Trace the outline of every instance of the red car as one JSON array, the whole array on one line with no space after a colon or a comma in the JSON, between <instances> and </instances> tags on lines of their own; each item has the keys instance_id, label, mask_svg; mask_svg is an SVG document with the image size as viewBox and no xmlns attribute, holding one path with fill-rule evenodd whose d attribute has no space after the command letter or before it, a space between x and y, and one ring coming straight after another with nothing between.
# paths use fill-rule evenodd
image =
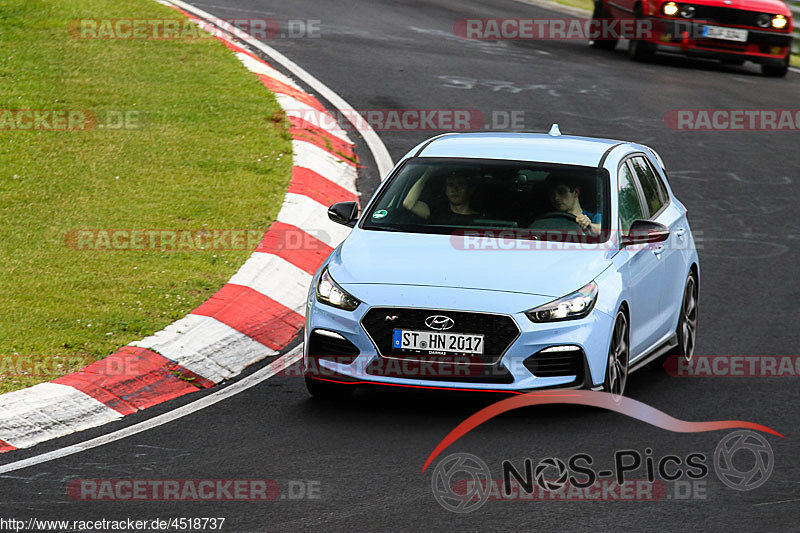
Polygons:
<instances>
[{"instance_id":1,"label":"red car","mask_svg":"<svg viewBox=\"0 0 800 533\"><path fill-rule=\"evenodd\" d=\"M618 19L620 30L617 35L599 30L596 40L591 41L592 47L614 50L620 34L630 40L629 55L635 60L643 61L652 58L657 51L673 52L700 57L714 58L730 64L741 64L746 60L760 63L763 75L782 77L788 72L792 32L792 15L788 6L781 0L693 0L689 2L668 0L595 0L593 23L598 28L609 27L609 19Z\"/></svg>"}]
</instances>

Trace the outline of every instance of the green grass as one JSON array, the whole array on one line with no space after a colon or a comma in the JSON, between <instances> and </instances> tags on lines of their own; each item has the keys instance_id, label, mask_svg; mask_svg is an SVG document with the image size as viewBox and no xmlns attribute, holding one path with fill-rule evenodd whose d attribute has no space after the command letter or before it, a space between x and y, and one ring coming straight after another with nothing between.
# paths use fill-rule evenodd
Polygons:
<instances>
[{"instance_id":1,"label":"green grass","mask_svg":"<svg viewBox=\"0 0 800 533\"><path fill-rule=\"evenodd\" d=\"M224 284L249 255L251 251L78 251L66 246L65 235L71 230L91 228L150 229L266 229L277 214L291 173L291 143L287 132L269 119L280 110L272 94L216 39L172 40L79 40L68 36L67 23L75 19L176 19L182 15L151 0L0 0L0 110L38 109L138 110L145 118L142 128L132 130L50 131L0 131L0 367L0 392L21 388L54 376L27 376L8 371L13 353L46 362L76 356L93 361L160 329L191 311Z\"/></svg>"},{"instance_id":2,"label":"green grass","mask_svg":"<svg viewBox=\"0 0 800 533\"><path fill-rule=\"evenodd\" d=\"M573 7L580 8L591 12L594 7L593 0L550 0L557 3L568 6Z\"/></svg>"}]
</instances>

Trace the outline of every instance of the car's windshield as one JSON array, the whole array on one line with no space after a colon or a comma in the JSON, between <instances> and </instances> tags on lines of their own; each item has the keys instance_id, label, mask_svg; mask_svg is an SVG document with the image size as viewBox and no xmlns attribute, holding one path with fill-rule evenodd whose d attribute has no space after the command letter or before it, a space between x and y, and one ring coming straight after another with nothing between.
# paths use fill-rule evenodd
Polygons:
<instances>
[{"instance_id":1,"label":"car's windshield","mask_svg":"<svg viewBox=\"0 0 800 533\"><path fill-rule=\"evenodd\" d=\"M441 158L412 158L403 166L364 215L361 227L365 229L429 233L452 234L461 230L515 230L518 235L551 235L567 232L602 241L608 225L607 200L607 172L591 167L522 161Z\"/></svg>"}]
</instances>

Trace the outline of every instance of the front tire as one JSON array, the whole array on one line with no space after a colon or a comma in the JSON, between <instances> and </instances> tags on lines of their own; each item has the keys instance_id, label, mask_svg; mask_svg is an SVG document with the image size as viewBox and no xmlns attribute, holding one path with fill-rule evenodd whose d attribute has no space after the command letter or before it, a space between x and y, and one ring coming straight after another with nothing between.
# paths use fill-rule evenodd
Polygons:
<instances>
[{"instance_id":1,"label":"front tire","mask_svg":"<svg viewBox=\"0 0 800 533\"><path fill-rule=\"evenodd\" d=\"M590 40L590 47L602 50L614 50L618 43L618 39L594 39ZM592 16L592 20L600 20L605 18L609 18L602 4L602 1L597 1L594 5L594 11ZM602 28L602 23L599 24Z\"/></svg>"},{"instance_id":2,"label":"front tire","mask_svg":"<svg viewBox=\"0 0 800 533\"><path fill-rule=\"evenodd\" d=\"M692 272L687 279L684 291L679 320L676 332L678 341L678 345L675 349L673 353L680 356L686 361L691 361L694 353L696 337L698 306L698 288L695 275Z\"/></svg>"},{"instance_id":3,"label":"front tire","mask_svg":"<svg viewBox=\"0 0 800 533\"><path fill-rule=\"evenodd\" d=\"M787 54L782 64L778 65L768 64L761 64L762 75L769 77L779 77L781 78L786 76L788 72L790 64L790 53Z\"/></svg>"},{"instance_id":4,"label":"front tire","mask_svg":"<svg viewBox=\"0 0 800 533\"><path fill-rule=\"evenodd\" d=\"M314 379L306 375L305 382L308 392L314 397L321 400L336 401L344 401L352 395L354 388L352 385L346 385L324 381Z\"/></svg>"},{"instance_id":5,"label":"front tire","mask_svg":"<svg viewBox=\"0 0 800 533\"><path fill-rule=\"evenodd\" d=\"M616 397L623 395L625 390L629 371L629 325L627 317L623 311L619 310L616 316L613 329L609 348L605 380L603 386L603 390L610 393Z\"/></svg>"},{"instance_id":6,"label":"front tire","mask_svg":"<svg viewBox=\"0 0 800 533\"><path fill-rule=\"evenodd\" d=\"M628 49L628 55L633 61L644 62L652 60L656 53L656 45L645 40L641 39L637 39L635 34L630 39ZM636 14L634 34L635 33L643 26L639 23L643 18L643 13L641 7L636 7Z\"/></svg>"},{"instance_id":7,"label":"front tire","mask_svg":"<svg viewBox=\"0 0 800 533\"><path fill-rule=\"evenodd\" d=\"M631 59L638 62L646 62L651 60L655 55L655 45L643 40L633 39L629 41L628 54Z\"/></svg>"}]
</instances>

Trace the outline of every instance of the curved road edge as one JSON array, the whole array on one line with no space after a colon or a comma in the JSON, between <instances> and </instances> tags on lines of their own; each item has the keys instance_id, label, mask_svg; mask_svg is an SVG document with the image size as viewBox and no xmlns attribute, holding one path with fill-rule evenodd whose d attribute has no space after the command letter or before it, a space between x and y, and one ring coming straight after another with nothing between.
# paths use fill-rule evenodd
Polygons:
<instances>
[{"instance_id":1,"label":"curved road edge","mask_svg":"<svg viewBox=\"0 0 800 533\"><path fill-rule=\"evenodd\" d=\"M135 342L79 371L48 382L0 396L0 454L119 420L124 416L230 379L261 359L280 354L303 327L306 292L315 270L350 231L327 220L326 209L331 202L358 200L354 145L343 129L307 122L308 117L323 116L327 125L336 123L318 99L302 89L296 82L241 45L243 41L264 53L312 88L341 112L353 110L341 97L283 55L247 35L232 35L213 22L215 18L184 2L159 2L180 11L218 38L273 93L286 114L292 139L293 159L292 176L281 210L255 251L225 286L190 314L149 337ZM111 435L127 436L197 410L263 381L276 373L257 371L261 379L253 380L254 375L231 387L174 410L184 412L176 416L169 412L153 419L61 450L80 451ZM384 144L365 121L353 125L366 141L381 178L388 173L393 164ZM294 363L298 358L296 348L261 370ZM281 244L296 239L312 245L290 250ZM18 463L3 465L4 472Z\"/></svg>"}]
</instances>

